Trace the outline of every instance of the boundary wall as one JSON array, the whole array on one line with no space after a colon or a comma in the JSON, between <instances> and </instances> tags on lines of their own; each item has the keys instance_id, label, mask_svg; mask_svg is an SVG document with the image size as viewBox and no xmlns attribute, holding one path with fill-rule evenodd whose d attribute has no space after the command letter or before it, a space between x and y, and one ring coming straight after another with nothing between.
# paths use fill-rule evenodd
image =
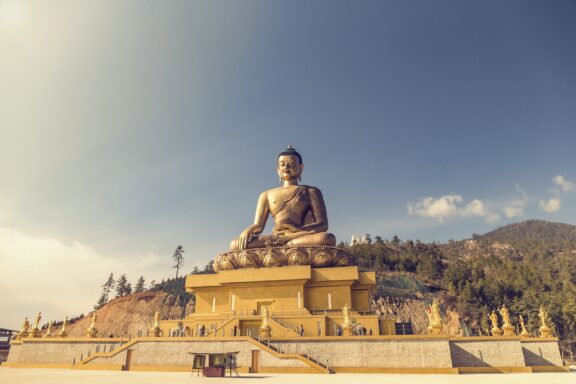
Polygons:
<instances>
[{"instance_id":1,"label":"boundary wall","mask_svg":"<svg viewBox=\"0 0 576 384\"><path fill-rule=\"evenodd\" d=\"M94 339L77 338L27 339L13 341L8 359L2 366L18 368L59 368L101 370L178 371L191 371L192 353L211 353L238 352L237 363L240 372L283 373L335 373L344 372L367 373L454 373L523 372L568 372L568 367L563 367L557 338L483 337L457 337L408 335L404 336L306 337L278 337L260 341L247 336L229 337L188 337L113 339L108 338Z\"/></svg>"}]
</instances>

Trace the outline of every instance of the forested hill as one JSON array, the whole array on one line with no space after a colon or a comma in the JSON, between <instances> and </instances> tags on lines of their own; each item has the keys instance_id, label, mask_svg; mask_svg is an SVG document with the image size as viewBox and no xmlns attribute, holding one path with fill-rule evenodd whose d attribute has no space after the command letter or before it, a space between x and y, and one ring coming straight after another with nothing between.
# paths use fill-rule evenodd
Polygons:
<instances>
[{"instance_id":1,"label":"forested hill","mask_svg":"<svg viewBox=\"0 0 576 384\"><path fill-rule=\"evenodd\" d=\"M568 224L551 222L539 220L529 220L518 223L507 225L480 236L474 235L474 239L485 242L492 242L507 243L516 248L523 248L535 244L539 246L546 245L550 248L567 248L576 246L576 226Z\"/></svg>"},{"instance_id":2,"label":"forested hill","mask_svg":"<svg viewBox=\"0 0 576 384\"><path fill-rule=\"evenodd\" d=\"M539 220L529 220L504 226L483 235L474 234L471 239L459 241L450 241L442 246L447 256L459 255L468 258L491 255L519 260L527 258L533 260L538 258L565 255L576 255L576 226L568 224L558 223Z\"/></svg>"},{"instance_id":3,"label":"forested hill","mask_svg":"<svg viewBox=\"0 0 576 384\"><path fill-rule=\"evenodd\" d=\"M346 247L361 270L374 270L378 277L378 293L383 296L402 295L409 299L407 284L411 279L421 281L426 287L422 289L412 289L412 296L430 302L433 297L440 297L444 308L456 311L459 315L461 326L470 329L473 334L489 334L488 314L505 304L516 319L519 314L525 317L530 332L536 333L539 326L537 313L541 304L547 308L555 325L555 333L566 341L576 341L576 226L540 221L527 221L502 227L484 235L474 235L471 239L441 244L399 239L395 236L389 241L377 236L371 241Z\"/></svg>"}]
</instances>

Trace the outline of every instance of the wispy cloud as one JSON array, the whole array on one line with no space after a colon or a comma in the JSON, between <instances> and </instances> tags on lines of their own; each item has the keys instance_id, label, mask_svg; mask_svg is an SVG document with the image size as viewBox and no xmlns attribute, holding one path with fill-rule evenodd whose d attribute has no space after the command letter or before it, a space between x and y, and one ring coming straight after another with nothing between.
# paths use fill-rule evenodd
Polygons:
<instances>
[{"instance_id":1,"label":"wispy cloud","mask_svg":"<svg viewBox=\"0 0 576 384\"><path fill-rule=\"evenodd\" d=\"M560 175L556 175L553 179L554 184L564 192L567 192L572 190L576 187L576 183L566 180L565 176Z\"/></svg>"},{"instance_id":2,"label":"wispy cloud","mask_svg":"<svg viewBox=\"0 0 576 384\"><path fill-rule=\"evenodd\" d=\"M561 201L559 197L554 197L547 200L541 200L539 204L539 207L544 211L548 213L553 213L559 210L561 206Z\"/></svg>"},{"instance_id":3,"label":"wispy cloud","mask_svg":"<svg viewBox=\"0 0 576 384\"><path fill-rule=\"evenodd\" d=\"M473 216L484 217L493 221L497 219L495 215L488 212L483 202L478 199L474 199L466 204L463 204L464 200L462 196L458 194L449 194L438 197L425 197L413 202L407 203L408 213L411 215L434 218L441 222L446 219L457 217L468 217Z\"/></svg>"},{"instance_id":4,"label":"wispy cloud","mask_svg":"<svg viewBox=\"0 0 576 384\"><path fill-rule=\"evenodd\" d=\"M524 210L529 200L528 194L518 185L516 185L517 192L521 194L521 197L513 200L508 203L504 208L504 213L507 218L519 217L524 215Z\"/></svg>"},{"instance_id":5,"label":"wispy cloud","mask_svg":"<svg viewBox=\"0 0 576 384\"><path fill-rule=\"evenodd\" d=\"M562 200L562 195L567 192L569 192L576 189L576 183L568 180L562 175L557 175L553 177L553 185L550 191L551 197L547 199L540 200L539 205L540 209L547 213L553 213L557 212L561 208Z\"/></svg>"}]
</instances>

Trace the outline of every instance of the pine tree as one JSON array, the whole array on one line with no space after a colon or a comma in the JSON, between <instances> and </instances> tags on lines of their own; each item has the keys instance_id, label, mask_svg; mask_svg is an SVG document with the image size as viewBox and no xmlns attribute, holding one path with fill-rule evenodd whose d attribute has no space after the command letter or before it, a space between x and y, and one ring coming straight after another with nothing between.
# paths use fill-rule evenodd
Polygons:
<instances>
[{"instance_id":1,"label":"pine tree","mask_svg":"<svg viewBox=\"0 0 576 384\"><path fill-rule=\"evenodd\" d=\"M94 309L98 309L105 305L108 301L109 297L109 294L114 284L113 274L111 273L108 279L104 285L102 286L103 290L101 295L98 301L94 306Z\"/></svg>"},{"instance_id":2,"label":"pine tree","mask_svg":"<svg viewBox=\"0 0 576 384\"><path fill-rule=\"evenodd\" d=\"M125 274L123 274L116 282L116 297L121 297L125 295L126 293L128 282Z\"/></svg>"},{"instance_id":3,"label":"pine tree","mask_svg":"<svg viewBox=\"0 0 576 384\"><path fill-rule=\"evenodd\" d=\"M110 273L109 277L105 284L102 286L105 297L106 302L108 301L110 292L111 292L114 287L115 282L114 279L113 273Z\"/></svg>"},{"instance_id":4,"label":"pine tree","mask_svg":"<svg viewBox=\"0 0 576 384\"><path fill-rule=\"evenodd\" d=\"M175 263L176 264L171 267L176 269L176 278L178 278L178 274L179 270L183 265L184 259L182 253L184 252L183 248L180 244L176 249L173 255L173 259Z\"/></svg>"},{"instance_id":5,"label":"pine tree","mask_svg":"<svg viewBox=\"0 0 576 384\"><path fill-rule=\"evenodd\" d=\"M141 275L137 282L135 287L134 290L135 293L141 292L145 291L144 290L145 279Z\"/></svg>"},{"instance_id":6,"label":"pine tree","mask_svg":"<svg viewBox=\"0 0 576 384\"><path fill-rule=\"evenodd\" d=\"M100 297L96 304L95 304L93 308L96 310L97 310L104 306L107 302L107 298L105 293L103 292Z\"/></svg>"}]
</instances>

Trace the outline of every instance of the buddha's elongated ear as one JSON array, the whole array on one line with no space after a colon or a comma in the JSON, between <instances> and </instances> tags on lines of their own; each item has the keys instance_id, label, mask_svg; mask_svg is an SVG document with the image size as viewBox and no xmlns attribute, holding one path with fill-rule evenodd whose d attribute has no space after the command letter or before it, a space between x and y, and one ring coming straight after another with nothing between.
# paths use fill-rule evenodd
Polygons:
<instances>
[{"instance_id":1,"label":"buddha's elongated ear","mask_svg":"<svg viewBox=\"0 0 576 384\"><path fill-rule=\"evenodd\" d=\"M282 181L281 172L278 164L277 163L276 169L279 179L279 183L282 184Z\"/></svg>"},{"instance_id":2,"label":"buddha's elongated ear","mask_svg":"<svg viewBox=\"0 0 576 384\"><path fill-rule=\"evenodd\" d=\"M302 173L304 168L304 164L302 163L300 163L299 168L300 166L300 170L298 178L299 182L301 182L302 178Z\"/></svg>"}]
</instances>

